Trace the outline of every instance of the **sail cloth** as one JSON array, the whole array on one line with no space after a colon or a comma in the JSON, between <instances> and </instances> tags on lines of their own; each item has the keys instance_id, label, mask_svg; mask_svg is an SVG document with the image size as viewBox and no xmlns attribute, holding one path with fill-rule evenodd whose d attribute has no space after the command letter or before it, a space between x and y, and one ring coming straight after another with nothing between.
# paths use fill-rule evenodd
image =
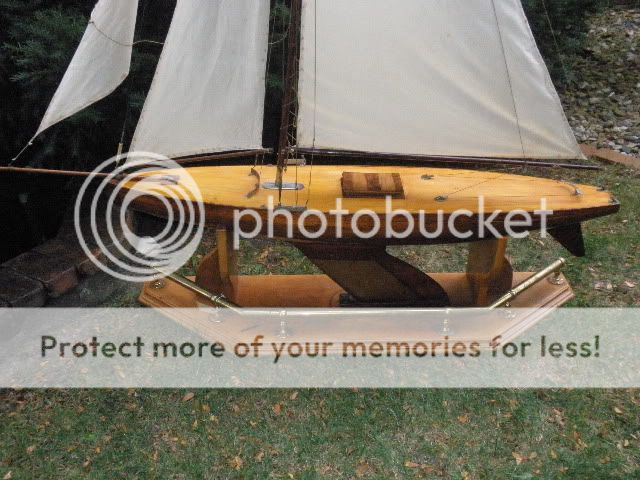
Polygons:
<instances>
[{"instance_id":1,"label":"sail cloth","mask_svg":"<svg viewBox=\"0 0 640 480\"><path fill-rule=\"evenodd\" d=\"M266 68L269 28L270 0L179 0L157 71L132 142L131 151L144 151L177 157L224 151L261 148L263 124Z\"/></svg>"},{"instance_id":2,"label":"sail cloth","mask_svg":"<svg viewBox=\"0 0 640 480\"><path fill-rule=\"evenodd\" d=\"M297 143L299 147L422 155L516 158L583 158L565 116L558 96L536 44L519 0L303 0Z\"/></svg>"},{"instance_id":3,"label":"sail cloth","mask_svg":"<svg viewBox=\"0 0 640 480\"><path fill-rule=\"evenodd\" d=\"M78 48L44 116L36 136L51 126L67 118L112 93L125 79L129 75L138 4L138 0L99 0L92 13L91 19Z\"/></svg>"}]
</instances>

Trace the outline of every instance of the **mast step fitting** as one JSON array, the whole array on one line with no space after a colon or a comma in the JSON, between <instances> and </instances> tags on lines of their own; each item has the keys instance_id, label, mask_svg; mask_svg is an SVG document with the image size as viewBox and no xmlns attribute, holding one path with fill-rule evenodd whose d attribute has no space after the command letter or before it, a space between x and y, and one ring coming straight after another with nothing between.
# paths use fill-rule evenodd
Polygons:
<instances>
[{"instance_id":1,"label":"mast step fitting","mask_svg":"<svg viewBox=\"0 0 640 480\"><path fill-rule=\"evenodd\" d=\"M299 191L305 188L303 184L297 183L282 183L281 189L276 182L266 182L261 185L266 190L273 190L294 191Z\"/></svg>"},{"instance_id":2,"label":"mast step fitting","mask_svg":"<svg viewBox=\"0 0 640 480\"><path fill-rule=\"evenodd\" d=\"M291 213L301 213L306 211L308 207L302 206L296 206L278 205L275 209L275 211L282 210L287 211Z\"/></svg>"},{"instance_id":3,"label":"mast step fitting","mask_svg":"<svg viewBox=\"0 0 640 480\"><path fill-rule=\"evenodd\" d=\"M287 159L286 165L289 166L294 166L303 167L307 165L306 160L307 159L302 158L299 158L295 159Z\"/></svg>"}]
</instances>

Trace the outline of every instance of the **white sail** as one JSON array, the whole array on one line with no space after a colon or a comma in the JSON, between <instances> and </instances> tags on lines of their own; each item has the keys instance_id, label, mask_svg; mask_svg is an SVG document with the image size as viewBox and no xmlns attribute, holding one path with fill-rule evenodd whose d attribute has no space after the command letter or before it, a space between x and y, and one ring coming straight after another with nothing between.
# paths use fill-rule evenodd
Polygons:
<instances>
[{"instance_id":1,"label":"white sail","mask_svg":"<svg viewBox=\"0 0 640 480\"><path fill-rule=\"evenodd\" d=\"M303 6L297 141L299 147L426 155L527 158L583 158L581 154L545 65L537 47L519 0L303 0Z\"/></svg>"},{"instance_id":2,"label":"white sail","mask_svg":"<svg viewBox=\"0 0 640 480\"><path fill-rule=\"evenodd\" d=\"M176 157L223 151L261 148L263 124L266 68L269 28L270 0L179 0L157 71L132 142L131 151L146 151Z\"/></svg>"},{"instance_id":3,"label":"white sail","mask_svg":"<svg viewBox=\"0 0 640 480\"><path fill-rule=\"evenodd\" d=\"M91 19L79 46L44 116L36 136L51 126L67 118L110 94L125 80L130 70L132 48L137 14L138 0L99 0L92 13Z\"/></svg>"}]
</instances>

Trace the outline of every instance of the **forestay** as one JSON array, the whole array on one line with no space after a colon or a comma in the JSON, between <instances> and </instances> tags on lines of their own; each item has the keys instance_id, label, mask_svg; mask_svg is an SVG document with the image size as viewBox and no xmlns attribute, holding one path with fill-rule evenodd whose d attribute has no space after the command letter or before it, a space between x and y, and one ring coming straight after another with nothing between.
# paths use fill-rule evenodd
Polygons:
<instances>
[{"instance_id":1,"label":"forestay","mask_svg":"<svg viewBox=\"0 0 640 480\"><path fill-rule=\"evenodd\" d=\"M511 158L582 158L547 69L539 52L519 0L302 0L303 4L297 142L298 147L406 154Z\"/></svg>"},{"instance_id":2,"label":"forestay","mask_svg":"<svg viewBox=\"0 0 640 480\"><path fill-rule=\"evenodd\" d=\"M159 64L131 146L131 151L143 151L159 153L173 158L212 152L261 148L262 144L266 67L269 27L270 0L179 0Z\"/></svg>"},{"instance_id":3,"label":"forestay","mask_svg":"<svg viewBox=\"0 0 640 480\"><path fill-rule=\"evenodd\" d=\"M99 0L92 13L91 19L79 46L52 100L37 132L36 136L51 126L67 118L110 94L122 83L129 74L138 4L138 0Z\"/></svg>"}]
</instances>

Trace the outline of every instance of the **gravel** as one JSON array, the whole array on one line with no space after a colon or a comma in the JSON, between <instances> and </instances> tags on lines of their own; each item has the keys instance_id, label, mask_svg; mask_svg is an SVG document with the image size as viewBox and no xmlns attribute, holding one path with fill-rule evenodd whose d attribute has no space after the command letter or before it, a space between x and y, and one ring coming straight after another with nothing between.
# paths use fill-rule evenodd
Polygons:
<instances>
[{"instance_id":1,"label":"gravel","mask_svg":"<svg viewBox=\"0 0 640 480\"><path fill-rule=\"evenodd\" d=\"M583 54L578 57L565 60L573 78L572 84L561 94L569 120L579 142L595 144L600 148L609 148L623 153L636 155L640 153L640 9L627 9L606 11L593 17L590 23L590 29Z\"/></svg>"}]
</instances>

